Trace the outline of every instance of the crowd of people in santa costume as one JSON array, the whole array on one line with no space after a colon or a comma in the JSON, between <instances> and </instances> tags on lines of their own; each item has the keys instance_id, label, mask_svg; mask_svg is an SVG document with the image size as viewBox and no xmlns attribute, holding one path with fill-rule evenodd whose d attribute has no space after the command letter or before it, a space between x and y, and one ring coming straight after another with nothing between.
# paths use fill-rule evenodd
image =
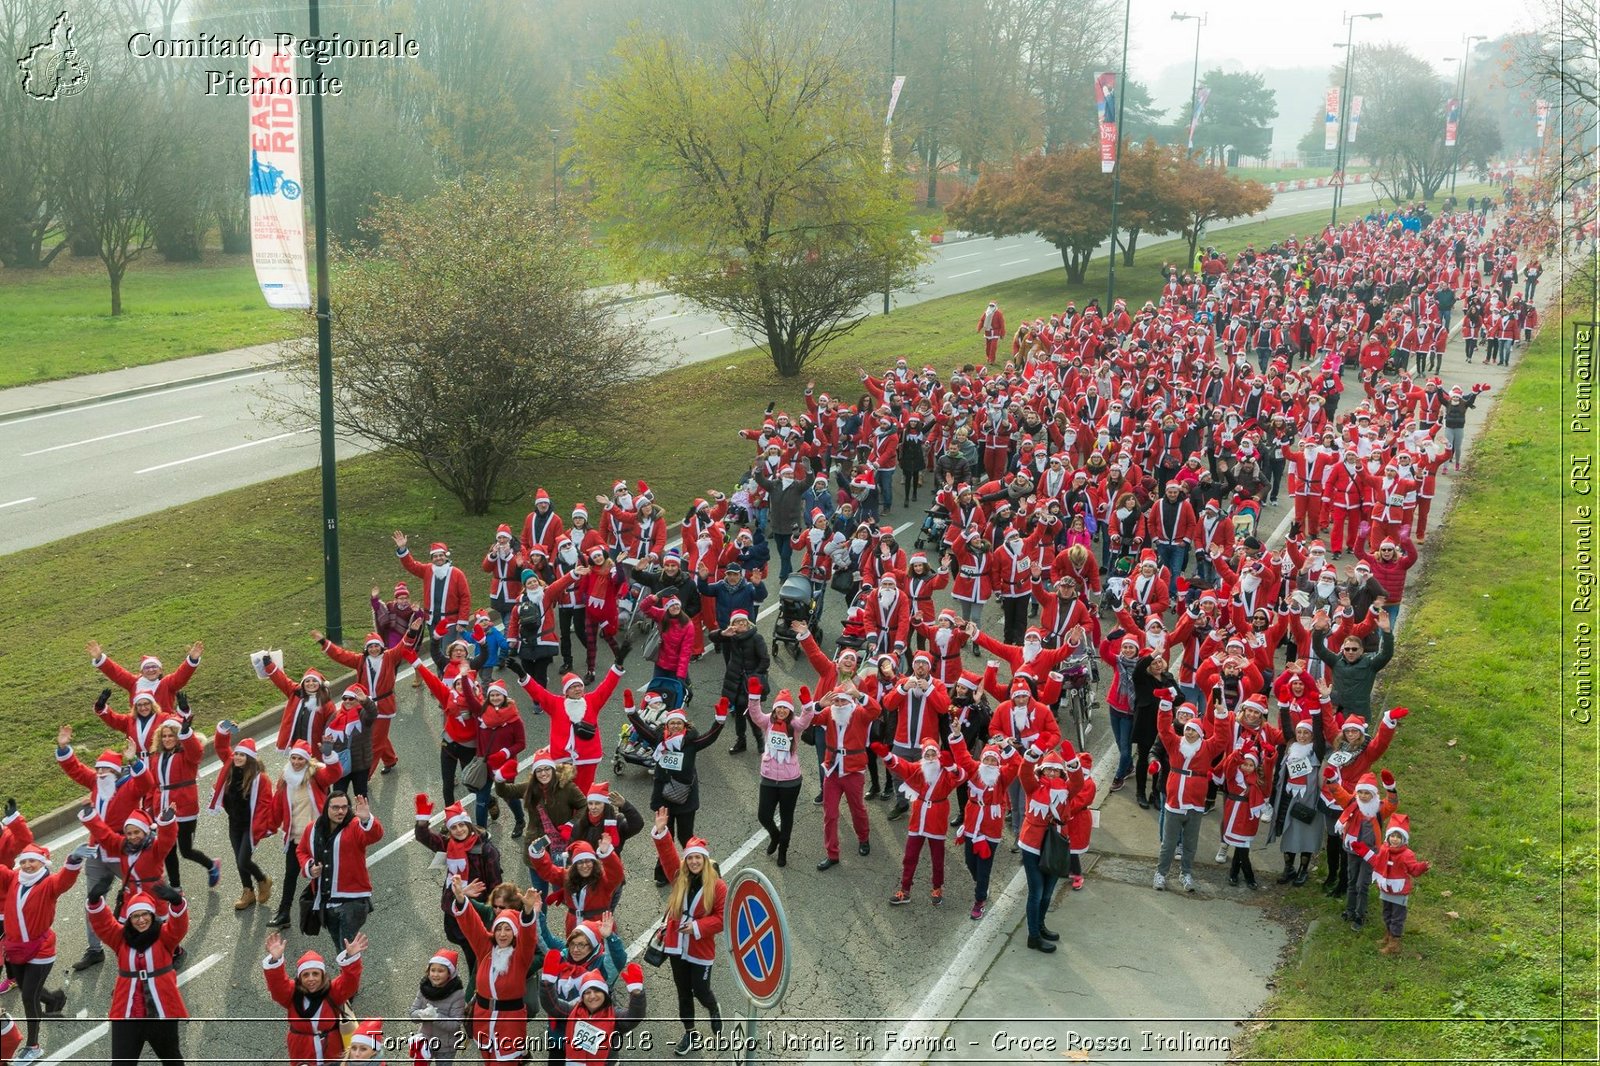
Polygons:
<instances>
[{"instance_id":1,"label":"crowd of people in santa costume","mask_svg":"<svg viewBox=\"0 0 1600 1066\"><path fill-rule=\"evenodd\" d=\"M943 904L949 889L975 922L985 918L994 866L1010 851L1027 876L1027 947L1049 954L1060 937L1045 921L1060 879L1079 891L1100 797L1092 756L1062 736L1062 694L1090 683L1114 743L1106 787L1148 810L1161 845L1153 887L1164 890L1173 865L1192 892L1203 820L1217 817L1229 884L1258 888L1252 848L1278 848L1281 884L1305 884L1321 854L1325 888L1359 930L1377 882L1387 952L1397 952L1418 860L1393 775L1378 766L1409 712L1372 703L1442 469L1460 465L1465 414L1488 385L1446 389L1433 377L1455 303L1533 328L1531 308L1499 283L1529 225L1519 214L1399 213L1202 261L1141 307L1068 307L1019 327L1002 363L1003 313L992 303L978 320L985 360L947 376L898 360L851 402L807 388L795 416L770 408L749 438L754 460L732 493L711 492L670 515L642 480L560 513L542 488L519 528L501 524L480 564L463 569L440 542L421 560L398 531L394 596L373 589L374 628L356 649L313 634L327 661L355 676L336 694L320 667L258 652L252 663L286 698L269 744L224 719L209 739L196 734L184 687L202 661L198 642L172 670L150 655L129 671L91 642L90 662L109 681L94 710L118 743L91 757L63 726L54 757L88 793L79 814L91 841L62 858L39 845L13 802L0 831L0 896L7 983L20 991L24 1022L0 1024L0 1061L25 1062L41 1055L41 1020L65 1009L65 994L48 988L63 897L83 879L88 948L74 970L111 962L118 972L107 1010L115 1060L179 1062L187 861L215 888L232 868L241 912L277 902L261 968L262 993L284 1011L293 1062L405 1058L604 1063L645 1015L645 977L615 926L618 895L650 863L662 910L647 958L671 975L686 1053L696 1046L698 1004L719 1032L722 1012L711 984L727 896L715 844L695 834L702 774L756 774L768 855L786 867L814 767L819 872L844 865L840 810L847 807L859 875L883 881L886 905ZM368 803L374 782L397 766L398 695L406 669L442 715L437 786L415 796L414 842L443 856L438 950L418 964L405 1038L360 1019L374 846L392 834ZM644 811L595 777L606 754L599 716L619 702L652 770ZM769 643L754 625L772 587L798 582L817 603L772 632L807 662L795 689L773 685ZM226 821L230 854L215 859L196 848L201 764L209 749L223 764L204 809ZM897 878L871 857L869 802L906 831ZM724 668L710 721L694 722L690 665L711 656ZM1293 499L1291 534L1273 549L1253 521L1284 493ZM926 524L909 552L885 521L897 506ZM821 605L830 593L846 605L838 640L824 646ZM303 937L328 936L335 954L287 951L290 925ZM952 829L967 877L957 889L945 877ZM736 735L726 759L708 752L732 716ZM648 828L651 846L623 861L625 843ZM651 629L639 651L627 615Z\"/></svg>"}]
</instances>

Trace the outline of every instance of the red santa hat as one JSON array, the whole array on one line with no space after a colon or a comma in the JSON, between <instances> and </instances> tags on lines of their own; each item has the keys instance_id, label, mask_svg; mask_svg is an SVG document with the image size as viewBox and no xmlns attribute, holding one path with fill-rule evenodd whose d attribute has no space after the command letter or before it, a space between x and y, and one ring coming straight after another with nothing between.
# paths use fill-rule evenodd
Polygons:
<instances>
[{"instance_id":1,"label":"red santa hat","mask_svg":"<svg viewBox=\"0 0 1600 1066\"><path fill-rule=\"evenodd\" d=\"M496 913L490 928L491 938L495 929L502 925L506 925L512 929L514 934L518 933L520 920L518 911L510 909L503 909ZM572 850L577 850L575 846Z\"/></svg>"},{"instance_id":2,"label":"red santa hat","mask_svg":"<svg viewBox=\"0 0 1600 1066\"><path fill-rule=\"evenodd\" d=\"M317 970L326 973L327 969L326 963L322 955L314 950L309 950L300 956L297 961L295 973L297 977L311 970Z\"/></svg>"},{"instance_id":3,"label":"red santa hat","mask_svg":"<svg viewBox=\"0 0 1600 1066\"><path fill-rule=\"evenodd\" d=\"M462 804L458 801L447 807L445 811L445 826L447 830L457 824L465 824L469 826L473 824L472 818L465 811Z\"/></svg>"},{"instance_id":4,"label":"red santa hat","mask_svg":"<svg viewBox=\"0 0 1600 1066\"><path fill-rule=\"evenodd\" d=\"M430 545L429 552L430 556L444 554L448 554L448 546L443 542L434 542Z\"/></svg>"},{"instance_id":5,"label":"red santa hat","mask_svg":"<svg viewBox=\"0 0 1600 1066\"><path fill-rule=\"evenodd\" d=\"M977 691L980 685L980 680L979 676L968 671L963 671L956 681L957 686L965 688L971 691Z\"/></svg>"},{"instance_id":6,"label":"red santa hat","mask_svg":"<svg viewBox=\"0 0 1600 1066\"><path fill-rule=\"evenodd\" d=\"M497 528L495 536L497 540L503 538L509 541L513 536L511 528L508 524L501 523Z\"/></svg>"},{"instance_id":7,"label":"red santa hat","mask_svg":"<svg viewBox=\"0 0 1600 1066\"><path fill-rule=\"evenodd\" d=\"M134 693L131 703L136 707L142 702L147 702L155 706L157 703L153 692L148 690L141 690Z\"/></svg>"},{"instance_id":8,"label":"red santa hat","mask_svg":"<svg viewBox=\"0 0 1600 1066\"><path fill-rule=\"evenodd\" d=\"M597 782L591 784L586 793L586 801L593 803L610 803L610 787L608 782Z\"/></svg>"},{"instance_id":9,"label":"red santa hat","mask_svg":"<svg viewBox=\"0 0 1600 1066\"><path fill-rule=\"evenodd\" d=\"M547 492L543 487L536 488L535 499L535 504L541 503L550 504L550 498Z\"/></svg>"},{"instance_id":10,"label":"red santa hat","mask_svg":"<svg viewBox=\"0 0 1600 1066\"><path fill-rule=\"evenodd\" d=\"M667 723L677 722L687 726L689 723L689 718L682 710L674 709L667 713L663 721L665 725ZM646 693L646 697L647 701L651 695L659 695L657 694Z\"/></svg>"},{"instance_id":11,"label":"red santa hat","mask_svg":"<svg viewBox=\"0 0 1600 1066\"><path fill-rule=\"evenodd\" d=\"M1032 638L1042 642L1044 637L1043 630L1037 626L1029 626L1025 631L1024 640Z\"/></svg>"},{"instance_id":12,"label":"red santa hat","mask_svg":"<svg viewBox=\"0 0 1600 1066\"><path fill-rule=\"evenodd\" d=\"M162 668L162 664L160 660L152 655L143 655L140 660L139 667L141 671L150 666L155 666L158 670Z\"/></svg>"},{"instance_id":13,"label":"red santa hat","mask_svg":"<svg viewBox=\"0 0 1600 1066\"><path fill-rule=\"evenodd\" d=\"M580 994L589 990L597 990L609 994L609 984L600 970L589 970L582 975L578 990Z\"/></svg>"},{"instance_id":14,"label":"red santa hat","mask_svg":"<svg viewBox=\"0 0 1600 1066\"><path fill-rule=\"evenodd\" d=\"M498 691L501 694L506 697L508 704L511 700L511 696L510 691L503 679L496 679L488 684L484 690L484 697L486 701L488 696Z\"/></svg>"},{"instance_id":15,"label":"red santa hat","mask_svg":"<svg viewBox=\"0 0 1600 1066\"><path fill-rule=\"evenodd\" d=\"M393 594L395 598L405 597L409 598L409 589L407 584L403 581L396 583L393 590Z\"/></svg>"},{"instance_id":16,"label":"red santa hat","mask_svg":"<svg viewBox=\"0 0 1600 1066\"><path fill-rule=\"evenodd\" d=\"M1032 690L1026 682L1020 678L1013 678L1009 690L1009 694L1013 699L1020 693L1032 698Z\"/></svg>"},{"instance_id":17,"label":"red santa hat","mask_svg":"<svg viewBox=\"0 0 1600 1066\"><path fill-rule=\"evenodd\" d=\"M154 898L143 890L133 894L124 905L121 916L124 921L141 912L149 914L153 917L158 916L159 912Z\"/></svg>"},{"instance_id":18,"label":"red santa hat","mask_svg":"<svg viewBox=\"0 0 1600 1066\"><path fill-rule=\"evenodd\" d=\"M308 742L304 740L294 742L288 753L290 758L299 756L309 761L314 760L314 754ZM253 743L248 738L240 744L250 743L253 748Z\"/></svg>"},{"instance_id":19,"label":"red santa hat","mask_svg":"<svg viewBox=\"0 0 1600 1066\"><path fill-rule=\"evenodd\" d=\"M925 650L918 650L912 657L912 662L914 666L917 662L925 662L932 666L932 656Z\"/></svg>"},{"instance_id":20,"label":"red santa hat","mask_svg":"<svg viewBox=\"0 0 1600 1066\"><path fill-rule=\"evenodd\" d=\"M112 750L105 750L94 763L94 767L97 771L102 769L120 773L122 769L122 760L120 754Z\"/></svg>"},{"instance_id":21,"label":"red santa hat","mask_svg":"<svg viewBox=\"0 0 1600 1066\"><path fill-rule=\"evenodd\" d=\"M323 675L316 668L307 668L302 675L301 680L302 685L307 679L315 679L323 689L327 688L326 681Z\"/></svg>"},{"instance_id":22,"label":"red santa hat","mask_svg":"<svg viewBox=\"0 0 1600 1066\"><path fill-rule=\"evenodd\" d=\"M561 690L563 694L574 685L583 685L582 679L574 673L569 672L563 675L561 679Z\"/></svg>"},{"instance_id":23,"label":"red santa hat","mask_svg":"<svg viewBox=\"0 0 1600 1066\"><path fill-rule=\"evenodd\" d=\"M776 694L772 703L773 708L784 707L792 712L796 709L792 695L789 689L780 689Z\"/></svg>"},{"instance_id":24,"label":"red santa hat","mask_svg":"<svg viewBox=\"0 0 1600 1066\"><path fill-rule=\"evenodd\" d=\"M568 864L573 865L583 860L597 861L597 856L594 847L586 841L581 840L572 844L568 851Z\"/></svg>"},{"instance_id":25,"label":"red santa hat","mask_svg":"<svg viewBox=\"0 0 1600 1066\"><path fill-rule=\"evenodd\" d=\"M1349 714L1341 721L1340 726L1341 731L1348 729L1357 729L1365 736L1368 731L1366 720L1354 714Z\"/></svg>"},{"instance_id":26,"label":"red santa hat","mask_svg":"<svg viewBox=\"0 0 1600 1066\"><path fill-rule=\"evenodd\" d=\"M1409 819L1407 815L1397 812L1392 815L1384 834L1385 838L1396 833L1400 834L1404 843L1409 843L1410 834L1409 829Z\"/></svg>"},{"instance_id":27,"label":"red santa hat","mask_svg":"<svg viewBox=\"0 0 1600 1066\"><path fill-rule=\"evenodd\" d=\"M691 837L682 853L682 858L686 859L694 855L699 855L710 861L709 843L700 837Z\"/></svg>"},{"instance_id":28,"label":"red santa hat","mask_svg":"<svg viewBox=\"0 0 1600 1066\"><path fill-rule=\"evenodd\" d=\"M587 521L588 513L585 504L579 502L574 505L571 514L573 517L581 516Z\"/></svg>"},{"instance_id":29,"label":"red santa hat","mask_svg":"<svg viewBox=\"0 0 1600 1066\"><path fill-rule=\"evenodd\" d=\"M1183 723L1182 728L1185 731L1192 729L1198 733L1203 739L1206 734L1204 725L1197 714Z\"/></svg>"},{"instance_id":30,"label":"red santa hat","mask_svg":"<svg viewBox=\"0 0 1600 1066\"><path fill-rule=\"evenodd\" d=\"M557 764L550 749L546 747L538 750L534 753L532 767L534 771L542 769L555 769Z\"/></svg>"},{"instance_id":31,"label":"red santa hat","mask_svg":"<svg viewBox=\"0 0 1600 1066\"><path fill-rule=\"evenodd\" d=\"M354 1033L349 1040L349 1047L364 1047L376 1050L380 1048L383 1042L382 1019L372 1018L359 1022Z\"/></svg>"},{"instance_id":32,"label":"red santa hat","mask_svg":"<svg viewBox=\"0 0 1600 1066\"><path fill-rule=\"evenodd\" d=\"M368 698L369 693L365 686L359 683L353 683L344 690L341 698L344 700L359 702Z\"/></svg>"},{"instance_id":33,"label":"red santa hat","mask_svg":"<svg viewBox=\"0 0 1600 1066\"><path fill-rule=\"evenodd\" d=\"M1067 760L1062 751L1052 751L1045 754L1041 760L1039 766L1040 771L1053 769L1064 775L1067 771ZM1063 743L1066 752L1072 752L1071 745Z\"/></svg>"},{"instance_id":34,"label":"red santa hat","mask_svg":"<svg viewBox=\"0 0 1600 1066\"><path fill-rule=\"evenodd\" d=\"M123 825L124 830L131 827L137 828L148 834L151 830L152 822L150 818L144 811L136 809L130 812L125 819Z\"/></svg>"},{"instance_id":35,"label":"red santa hat","mask_svg":"<svg viewBox=\"0 0 1600 1066\"><path fill-rule=\"evenodd\" d=\"M1375 793L1379 792L1379 786L1377 777L1369 771L1361 776L1358 781L1354 791L1359 792L1363 790L1369 790Z\"/></svg>"},{"instance_id":36,"label":"red santa hat","mask_svg":"<svg viewBox=\"0 0 1600 1066\"><path fill-rule=\"evenodd\" d=\"M369 647L375 644L381 648L385 645L381 636L375 632L369 632L366 636L363 643L364 648Z\"/></svg>"},{"instance_id":37,"label":"red santa hat","mask_svg":"<svg viewBox=\"0 0 1600 1066\"><path fill-rule=\"evenodd\" d=\"M1156 554L1152 549L1146 548L1141 553L1139 559L1139 565L1142 567L1147 565L1155 569L1159 564Z\"/></svg>"},{"instance_id":38,"label":"red santa hat","mask_svg":"<svg viewBox=\"0 0 1600 1066\"><path fill-rule=\"evenodd\" d=\"M453 975L457 974L459 962L459 954L456 950L447 948L436 951L428 961L428 966L437 965L445 967Z\"/></svg>"}]
</instances>

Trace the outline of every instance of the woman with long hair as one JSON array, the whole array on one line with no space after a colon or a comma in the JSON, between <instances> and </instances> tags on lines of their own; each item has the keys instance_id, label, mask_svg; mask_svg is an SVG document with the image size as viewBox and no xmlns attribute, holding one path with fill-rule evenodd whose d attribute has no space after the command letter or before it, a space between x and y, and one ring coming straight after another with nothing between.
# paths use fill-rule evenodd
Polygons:
<instances>
[{"instance_id":1,"label":"woman with long hair","mask_svg":"<svg viewBox=\"0 0 1600 1066\"><path fill-rule=\"evenodd\" d=\"M688 687L689 666L693 659L695 626L691 617L684 612L682 602L677 596L671 595L661 598L651 593L642 599L639 606L657 625L660 635L660 644L656 658L653 676L657 678L671 678Z\"/></svg>"},{"instance_id":2,"label":"woman with long hair","mask_svg":"<svg viewBox=\"0 0 1600 1066\"><path fill-rule=\"evenodd\" d=\"M415 795L416 820L413 837L427 849L444 856L446 877L442 889L441 908L444 914L444 930L447 941L467 952L468 968L467 980L470 984L477 960L453 913L451 880L458 876L469 883L480 882L485 885L497 885L502 879L501 858L497 849L458 802L444 810L444 834L439 834L430 825L434 807L424 792Z\"/></svg>"},{"instance_id":3,"label":"woman with long hair","mask_svg":"<svg viewBox=\"0 0 1600 1066\"><path fill-rule=\"evenodd\" d=\"M708 1009L712 1034L720 1034L722 1025L719 1005L709 983L716 952L716 936L724 927L727 888L710 856L706 841L693 837L680 853L668 830L669 812L664 807L657 810L652 834L663 870L667 872L669 880L662 943L670 961L684 1033L675 1047L676 1055L686 1055L695 1045L695 999Z\"/></svg>"},{"instance_id":4,"label":"woman with long hair","mask_svg":"<svg viewBox=\"0 0 1600 1066\"><path fill-rule=\"evenodd\" d=\"M338 765L326 765L314 760L309 745L301 740L290 751L273 790L273 824L281 832L284 867L277 911L268 928L280 929L288 927L299 876L299 863L296 848L307 827L318 818L330 790L341 775ZM224 721L218 728L232 727L232 723Z\"/></svg>"},{"instance_id":5,"label":"woman with long hair","mask_svg":"<svg viewBox=\"0 0 1600 1066\"><path fill-rule=\"evenodd\" d=\"M467 899L467 882L455 875L449 883L455 898L453 909L460 928L477 959L473 997L469 1011L470 1030L484 1062L519 1062L527 1049L528 1010L524 999L530 966L539 956L540 941L537 926L537 913L541 900L538 891L529 887L523 894L520 910L508 909L498 912L488 928Z\"/></svg>"},{"instance_id":6,"label":"woman with long hair","mask_svg":"<svg viewBox=\"0 0 1600 1066\"><path fill-rule=\"evenodd\" d=\"M20 850L13 867L0 866L0 907L4 914L4 929L0 939L7 975L20 989L26 1022L26 1045L21 1054L26 1062L40 1057L39 1028L43 1013L58 1014L63 1008L67 998L64 990L47 991L45 985L56 958L57 936L53 929L58 898L74 884L83 868L89 848L76 849L58 872L50 870L50 851L41 845L31 844Z\"/></svg>"},{"instance_id":7,"label":"woman with long hair","mask_svg":"<svg viewBox=\"0 0 1600 1066\"><path fill-rule=\"evenodd\" d=\"M530 777L520 794L527 818L538 832L554 841L560 841L559 827L568 824L586 805L585 793L575 785L575 768L571 762L556 762L548 748L541 748L535 754ZM549 885L531 868L534 886L544 892ZM501 795L511 799L503 790Z\"/></svg>"},{"instance_id":8,"label":"woman with long hair","mask_svg":"<svg viewBox=\"0 0 1600 1066\"><path fill-rule=\"evenodd\" d=\"M220 879L220 863L195 847L194 840L199 811L197 780L204 751L203 741L193 732L187 697L181 689L175 696L180 715L165 717L157 726L156 745L149 761L157 792L152 809L159 811L170 805L176 809L178 822L176 847L167 853L165 860L166 881L174 888L181 887L180 856L200 865L207 873L209 883L215 885Z\"/></svg>"},{"instance_id":9,"label":"woman with long hair","mask_svg":"<svg viewBox=\"0 0 1600 1066\"><path fill-rule=\"evenodd\" d=\"M210 809L224 811L227 817L230 843L243 889L233 908L242 912L257 904L266 905L270 902L273 885L271 878L254 860L254 850L277 829L278 808L271 779L261 770L254 740L247 738L234 747L231 740L238 727L226 720L218 724L213 740L215 754L224 767L218 774Z\"/></svg>"},{"instance_id":10,"label":"woman with long hair","mask_svg":"<svg viewBox=\"0 0 1600 1066\"><path fill-rule=\"evenodd\" d=\"M668 810L671 830L685 844L693 835L695 819L700 804L699 781L696 765L697 755L717 739L729 713L728 699L720 699L715 711L714 725L703 734L691 723L684 710L674 709L668 712L659 730L650 726L635 712L631 690L624 692L624 708L636 736L655 747L654 785L648 808ZM658 863L653 874L657 885L665 885L668 877Z\"/></svg>"},{"instance_id":11,"label":"woman with long hair","mask_svg":"<svg viewBox=\"0 0 1600 1066\"><path fill-rule=\"evenodd\" d=\"M624 870L621 858L609 839L604 840L598 849L580 840L566 849L565 865L555 863L548 852L550 840L542 835L529 844L528 861L534 872L554 887L544 902L565 904L567 911L565 933L569 934L580 921L599 918L611 910L614 894L624 881Z\"/></svg>"}]
</instances>

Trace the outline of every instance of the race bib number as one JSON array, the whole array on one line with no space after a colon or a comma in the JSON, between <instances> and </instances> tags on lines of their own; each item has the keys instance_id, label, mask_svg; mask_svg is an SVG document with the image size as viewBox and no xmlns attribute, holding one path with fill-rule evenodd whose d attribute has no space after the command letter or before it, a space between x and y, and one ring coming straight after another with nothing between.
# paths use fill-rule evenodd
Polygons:
<instances>
[{"instance_id":1,"label":"race bib number","mask_svg":"<svg viewBox=\"0 0 1600 1066\"><path fill-rule=\"evenodd\" d=\"M683 766L683 753L679 751L666 751L657 760L658 766L671 772L681 771Z\"/></svg>"},{"instance_id":2,"label":"race bib number","mask_svg":"<svg viewBox=\"0 0 1600 1066\"><path fill-rule=\"evenodd\" d=\"M1309 777L1312 771L1312 766L1309 759L1302 757L1290 760L1286 765L1286 774L1292 779L1301 779Z\"/></svg>"},{"instance_id":3,"label":"race bib number","mask_svg":"<svg viewBox=\"0 0 1600 1066\"><path fill-rule=\"evenodd\" d=\"M1353 752L1339 751L1330 755L1327 761L1331 765L1335 767L1342 767L1351 761L1354 756Z\"/></svg>"},{"instance_id":4,"label":"race bib number","mask_svg":"<svg viewBox=\"0 0 1600 1066\"><path fill-rule=\"evenodd\" d=\"M792 750L792 742L790 737L784 734L773 732L769 732L767 736L767 753L774 755L787 753Z\"/></svg>"},{"instance_id":5,"label":"race bib number","mask_svg":"<svg viewBox=\"0 0 1600 1066\"><path fill-rule=\"evenodd\" d=\"M606 1035L603 1030L585 1021L577 1021L574 1026L568 1041L576 1048L586 1054L592 1055L597 1053L605 1040Z\"/></svg>"},{"instance_id":6,"label":"race bib number","mask_svg":"<svg viewBox=\"0 0 1600 1066\"><path fill-rule=\"evenodd\" d=\"M1402 495L1390 495L1388 498L1388 506L1400 506L1404 504L1406 498Z\"/></svg>"}]
</instances>

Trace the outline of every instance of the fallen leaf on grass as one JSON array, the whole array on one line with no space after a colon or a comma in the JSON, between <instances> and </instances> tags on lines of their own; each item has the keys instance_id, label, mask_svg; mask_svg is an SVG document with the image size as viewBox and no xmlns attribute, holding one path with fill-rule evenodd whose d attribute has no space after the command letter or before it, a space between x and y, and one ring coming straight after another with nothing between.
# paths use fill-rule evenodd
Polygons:
<instances>
[{"instance_id":1,"label":"fallen leaf on grass","mask_svg":"<svg viewBox=\"0 0 1600 1066\"><path fill-rule=\"evenodd\" d=\"M1447 741L1447 747L1453 748L1457 746L1458 742L1457 738L1453 738Z\"/></svg>"},{"instance_id":2,"label":"fallen leaf on grass","mask_svg":"<svg viewBox=\"0 0 1600 1066\"><path fill-rule=\"evenodd\" d=\"M1455 920L1460 918L1459 913L1454 911L1448 911L1444 913L1446 917Z\"/></svg>"},{"instance_id":3,"label":"fallen leaf on grass","mask_svg":"<svg viewBox=\"0 0 1600 1066\"><path fill-rule=\"evenodd\" d=\"M1450 890L1443 890L1438 894L1443 898L1450 898L1453 896L1453 892Z\"/></svg>"}]
</instances>

